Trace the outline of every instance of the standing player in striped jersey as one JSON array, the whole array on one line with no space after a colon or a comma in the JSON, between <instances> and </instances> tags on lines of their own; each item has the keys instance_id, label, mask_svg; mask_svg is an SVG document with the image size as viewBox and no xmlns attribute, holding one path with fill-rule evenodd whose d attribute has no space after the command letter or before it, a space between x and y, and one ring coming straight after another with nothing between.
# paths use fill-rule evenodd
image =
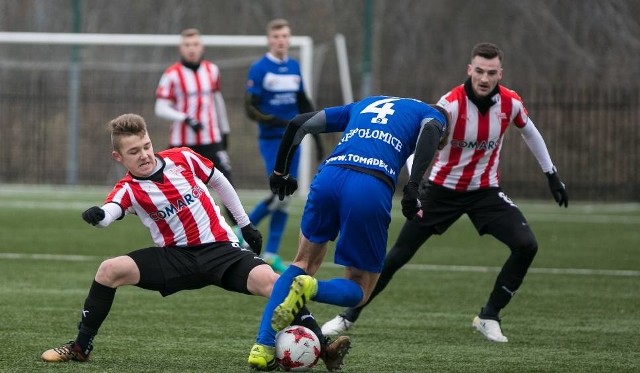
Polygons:
<instances>
[{"instance_id":1,"label":"standing player in striped jersey","mask_svg":"<svg viewBox=\"0 0 640 373\"><path fill-rule=\"evenodd\" d=\"M258 122L258 143L260 152L264 162L266 171L265 176L269 176L274 167L278 149L288 121L298 114L313 111L312 105L305 92L299 63L288 55L291 33L288 22L283 19L275 19L268 23L267 30L268 52L252 65L248 73L245 102L246 111L249 118ZM267 240L263 257L277 272L282 272L286 267L278 255L279 247L288 217L289 196L281 202L271 194L255 206L249 214L250 219L256 226L269 215L271 216ZM314 135L317 159L321 160L323 156L322 144L318 136ZM298 172L299 150L292 160L291 173L296 178Z\"/></svg>"},{"instance_id":2,"label":"standing player in striped jersey","mask_svg":"<svg viewBox=\"0 0 640 373\"><path fill-rule=\"evenodd\" d=\"M465 83L456 87L442 97L438 103L451 114L453 122L450 141L439 153L428 179L420 183L420 198L423 214L420 218L410 219L405 223L395 244L388 254L378 283L370 298L369 302L385 288L395 273L410 260L422 244L434 234L443 234L462 214L467 214L480 235L490 234L509 247L511 253L500 271L488 300L477 316L473 319L472 326L483 334L488 340L496 342L508 342L501 329L499 313L509 302L520 286L537 251L538 245L534 235L521 211L499 186L499 172L500 151L505 132L512 122L517 128L545 174L553 197L560 206L568 207L568 196L564 185L560 180L542 137L529 116L520 97L513 91L501 85L503 52L495 45L490 43L480 43L473 48L467 71L469 77ZM348 309L323 325L323 332L328 335L341 334L353 325L366 305Z\"/></svg>"},{"instance_id":3,"label":"standing player in striped jersey","mask_svg":"<svg viewBox=\"0 0 640 373\"><path fill-rule=\"evenodd\" d=\"M404 189L403 214L411 218L419 212L418 183L445 137L448 126L448 115L444 109L430 106L418 100L385 96L373 96L351 104L296 116L289 124L282 140L270 181L271 190L282 200L296 190L297 182L289 173L295 151L306 133L343 132L342 138L329 157L323 162L313 180L302 217L298 252L293 262L284 272L274 286L272 294L264 310L257 338L248 358L249 366L263 371L274 358L275 333L290 324L299 310L310 300L341 306L356 306L366 302L378 279L385 258L388 229L391 219L392 198L400 171L408 157L415 151L414 172ZM322 281L312 277L318 270L328 249L327 242L337 239L334 262L345 267L345 277ZM349 341L345 335L335 340Z\"/></svg>"},{"instance_id":4,"label":"standing player in striped jersey","mask_svg":"<svg viewBox=\"0 0 640 373\"><path fill-rule=\"evenodd\" d=\"M180 147L187 146L199 154L211 160L230 182L231 180L231 166L227 150L230 129L224 99L220 89L220 72L218 66L203 58L204 50L199 31L193 28L182 30L179 48L180 62L175 63L165 70L156 89L155 113L158 117L172 121L169 137L169 147ZM232 214L227 209L226 214L233 224L238 235L237 225Z\"/></svg>"},{"instance_id":5,"label":"standing player in striped jersey","mask_svg":"<svg viewBox=\"0 0 640 373\"><path fill-rule=\"evenodd\" d=\"M182 290L198 289L212 284L233 292L268 297L278 276L259 256L262 243L261 234L251 223L234 189L221 172L216 169L211 161L185 147L168 149L155 154L143 117L133 114L126 114L109 121L113 149L112 156L129 171L113 188L102 207L93 206L81 215L87 223L104 228L128 214L136 214L149 230L156 246L140 249L102 262L98 269L83 308L76 340L44 352L41 359L47 362L87 361L93 348L93 339L110 310L118 287L130 285L158 292L165 297ZM242 233L253 251L241 248L233 231L220 214L220 210L208 190L207 186L214 189L239 223ZM342 356L337 354L338 344L325 342L322 349L322 357L328 365L342 363ZM314 319L305 308L297 317L297 323L312 329L322 338L321 330Z\"/></svg>"}]
</instances>

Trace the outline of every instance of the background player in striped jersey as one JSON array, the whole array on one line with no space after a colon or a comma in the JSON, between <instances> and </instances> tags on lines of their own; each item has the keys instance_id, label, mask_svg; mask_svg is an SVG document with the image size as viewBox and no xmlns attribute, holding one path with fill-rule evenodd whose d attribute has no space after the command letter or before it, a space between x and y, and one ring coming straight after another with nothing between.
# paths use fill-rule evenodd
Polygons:
<instances>
[{"instance_id":1,"label":"background player in striped jersey","mask_svg":"<svg viewBox=\"0 0 640 373\"><path fill-rule=\"evenodd\" d=\"M500 271L488 300L471 324L489 340L497 342L508 342L501 330L499 313L509 302L520 286L537 251L538 245L535 237L521 211L500 188L498 168L500 159L500 151L505 132L512 122L519 130L525 142L539 163L547 178L552 195L560 206L568 207L568 198L564 184L560 181L543 139L527 112L520 97L513 91L501 85L503 52L495 45L490 43L480 43L473 47L470 63L467 68L468 80L443 96L438 103L452 115L451 139L439 153L428 179L420 183L420 196L423 212L422 218L409 219L404 225L395 244L387 255L379 281L370 298L369 302L386 287L395 272L408 262L423 243L433 234L443 234L462 214L467 214L480 235L490 234L509 247L511 253ZM356 321L365 305L348 309L323 325L323 332L329 335L343 333Z\"/></svg>"},{"instance_id":2,"label":"background player in striped jersey","mask_svg":"<svg viewBox=\"0 0 640 373\"><path fill-rule=\"evenodd\" d=\"M165 70L159 82L156 92L155 112L158 117L172 121L169 137L169 147L176 147L188 146L199 154L213 161L216 166L231 183L231 166L227 150L230 129L224 99L221 92L220 71L217 65L203 58L204 50L199 31L193 28L182 30L179 48L180 61L173 64ZM227 210L226 215L236 227L237 225L232 214ZM240 233L236 228L236 234Z\"/></svg>"},{"instance_id":3,"label":"background player in striped jersey","mask_svg":"<svg viewBox=\"0 0 640 373\"><path fill-rule=\"evenodd\" d=\"M351 104L296 116L289 124L282 140L270 181L271 190L281 199L295 191L297 183L289 173L293 154L306 133L343 132L342 138L331 154L320 167L312 182L302 218L298 252L293 262L280 277L264 310L257 339L248 359L249 365L257 369L263 369L266 361L273 360L275 333L291 323L295 314L310 300L342 306L355 306L366 302L378 279L386 252L387 232L391 218L392 198L400 170L409 156L415 151L414 173L404 190L403 213L410 217L419 213L418 182L428 167L448 128L447 112L443 109L433 107L414 99L383 96L373 96ZM319 268L327 251L327 243L336 239L339 235L335 251L335 263L345 266L345 278L336 278L326 281L319 281L312 277Z\"/></svg>"},{"instance_id":4,"label":"background player in striped jersey","mask_svg":"<svg viewBox=\"0 0 640 373\"><path fill-rule=\"evenodd\" d=\"M230 291L268 297L278 276L258 255L262 244L261 234L251 223L234 189L221 172L216 169L211 161L185 147L168 149L155 154L143 118L134 114L126 114L109 121L113 148L112 157L129 170L108 195L102 207L93 206L82 214L83 219L94 226L105 227L129 214L136 214L150 231L155 247L144 248L101 262L83 307L77 338L73 341L42 353L42 360L49 362L87 361L92 350L93 339L109 312L118 286L131 285L158 292L165 296L184 290L214 285ZM322 357L327 364L341 364L343 357L335 352L343 342L329 344L325 341L315 320L306 309L299 314L297 323L309 327L324 341ZM233 231L221 216L219 208L209 193L207 185L214 189L239 223L246 240L253 251L241 248Z\"/></svg>"},{"instance_id":5,"label":"background player in striped jersey","mask_svg":"<svg viewBox=\"0 0 640 373\"><path fill-rule=\"evenodd\" d=\"M267 24L268 52L252 65L248 73L245 102L246 110L248 117L258 122L258 145L265 165L267 178L274 168L278 149L288 121L298 114L313 111L312 105L305 92L299 63L288 55L291 33L288 22L283 19L275 19ZM289 203L289 196L282 201L278 200L274 195L270 195L259 203L249 214L250 220L257 226L266 216L271 215L270 225L263 257L276 271L281 272L286 268L278 255L279 247L288 217L287 207ZM299 158L299 150L292 159L291 174L297 178ZM318 160L322 160L323 154L322 144L316 133L314 137Z\"/></svg>"}]
</instances>

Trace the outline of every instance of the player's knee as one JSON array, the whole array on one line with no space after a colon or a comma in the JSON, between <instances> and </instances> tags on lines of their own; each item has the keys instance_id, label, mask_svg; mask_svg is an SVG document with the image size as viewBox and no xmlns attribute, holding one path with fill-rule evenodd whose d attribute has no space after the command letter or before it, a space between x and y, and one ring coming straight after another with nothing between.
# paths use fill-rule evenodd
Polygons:
<instances>
[{"instance_id":1,"label":"player's knee","mask_svg":"<svg viewBox=\"0 0 640 373\"><path fill-rule=\"evenodd\" d=\"M97 282L102 284L108 286L112 285L113 279L118 276L116 274L118 271L118 266L117 262L114 257L103 261L100 265L97 271L95 278Z\"/></svg>"},{"instance_id":2,"label":"player's knee","mask_svg":"<svg viewBox=\"0 0 640 373\"><path fill-rule=\"evenodd\" d=\"M279 276L267 264L257 266L251 270L247 279L247 288L249 292L255 295L266 297L269 297L273 289L273 286Z\"/></svg>"},{"instance_id":3,"label":"player's knee","mask_svg":"<svg viewBox=\"0 0 640 373\"><path fill-rule=\"evenodd\" d=\"M538 248L537 241L533 235L527 235L526 237L522 237L518 242L514 244L511 248L513 252L529 258L533 258L537 254Z\"/></svg>"},{"instance_id":4,"label":"player's knee","mask_svg":"<svg viewBox=\"0 0 640 373\"><path fill-rule=\"evenodd\" d=\"M103 261L100 265L96 273L95 280L100 284L111 287L117 287L124 284L128 284L129 279L134 276L133 269L130 262L134 262L128 257L115 257Z\"/></svg>"}]
</instances>

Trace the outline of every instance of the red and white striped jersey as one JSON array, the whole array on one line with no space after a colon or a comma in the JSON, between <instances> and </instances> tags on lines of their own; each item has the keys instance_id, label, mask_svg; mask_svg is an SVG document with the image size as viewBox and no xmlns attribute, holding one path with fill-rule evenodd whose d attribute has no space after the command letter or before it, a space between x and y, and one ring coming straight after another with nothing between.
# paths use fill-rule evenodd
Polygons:
<instances>
[{"instance_id":1,"label":"red and white striped jersey","mask_svg":"<svg viewBox=\"0 0 640 373\"><path fill-rule=\"evenodd\" d=\"M156 176L145 179L134 178L129 172L117 183L106 199L105 204L111 202L119 204L125 213L133 213L138 215L142 222L149 230L156 246L189 246L220 241L238 241L231 227L227 224L209 192L206 184L213 173L213 163L189 149L190 148L173 148L159 152L158 157L163 164L161 180Z\"/></svg>"},{"instance_id":2,"label":"red and white striped jersey","mask_svg":"<svg viewBox=\"0 0 640 373\"><path fill-rule=\"evenodd\" d=\"M186 113L190 117L198 120L203 124L204 129L196 133L182 122L172 122L169 141L170 146L205 145L221 142L222 137L215 106L213 94L220 90L220 72L218 66L209 61L202 60L196 72L180 63L175 63L166 70L162 76L156 91L156 98L171 100L176 110Z\"/></svg>"},{"instance_id":3,"label":"red and white striped jersey","mask_svg":"<svg viewBox=\"0 0 640 373\"><path fill-rule=\"evenodd\" d=\"M457 191L467 191L499 186L499 170L500 152L504 135L510 123L514 123L517 127L521 128L525 126L528 120L528 114L521 99L516 92L502 86L498 86L500 92L492 98L495 102L483 116L475 105L468 97L462 84L441 97L438 104L451 113L453 123L448 145L438 153L430 174L429 179L432 183Z\"/></svg>"}]
</instances>

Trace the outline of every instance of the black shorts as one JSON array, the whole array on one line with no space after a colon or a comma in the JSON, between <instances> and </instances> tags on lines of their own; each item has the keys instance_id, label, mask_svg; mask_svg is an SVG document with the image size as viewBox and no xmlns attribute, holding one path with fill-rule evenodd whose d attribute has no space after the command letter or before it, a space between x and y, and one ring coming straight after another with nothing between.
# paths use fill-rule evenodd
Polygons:
<instances>
[{"instance_id":1,"label":"black shorts","mask_svg":"<svg viewBox=\"0 0 640 373\"><path fill-rule=\"evenodd\" d=\"M126 254L134 260L140 270L140 282L134 286L160 292L163 297L182 290L198 289L210 285L214 285L230 291L248 294L247 281L250 271L257 266L266 263L250 250L240 248L236 243L224 242L220 242L188 247L152 247L140 249Z\"/></svg>"},{"instance_id":2,"label":"black shorts","mask_svg":"<svg viewBox=\"0 0 640 373\"><path fill-rule=\"evenodd\" d=\"M501 189L497 187L479 190L460 192L429 183L420 183L420 200L422 205L423 215L419 222L421 226L430 228L437 234L442 234L456 221L464 214L468 215L479 234L485 234L484 229L486 225L498 218L511 214L518 214L518 218L514 217L513 221L526 221L520 210Z\"/></svg>"}]
</instances>

